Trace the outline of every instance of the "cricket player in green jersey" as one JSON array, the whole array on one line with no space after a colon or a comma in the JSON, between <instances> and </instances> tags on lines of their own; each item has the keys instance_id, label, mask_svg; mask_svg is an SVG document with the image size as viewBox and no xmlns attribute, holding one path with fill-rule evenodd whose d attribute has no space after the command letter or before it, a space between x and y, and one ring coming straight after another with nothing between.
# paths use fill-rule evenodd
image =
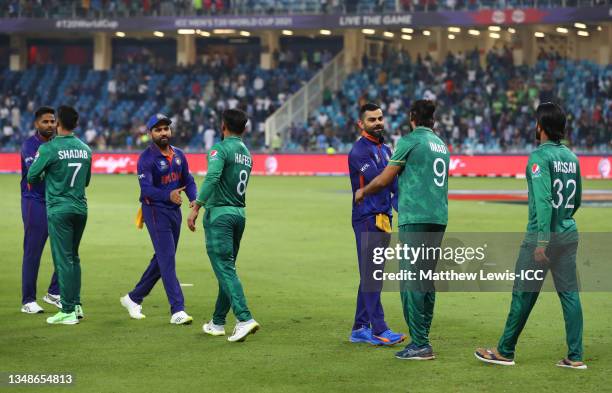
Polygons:
<instances>
[{"instance_id":1,"label":"cricket player in green jersey","mask_svg":"<svg viewBox=\"0 0 612 393\"><path fill-rule=\"evenodd\" d=\"M433 131L435 104L428 100L416 100L410 108L410 122L412 131L398 141L396 149L383 172L362 189L358 190L355 196L356 201L362 200L364 196L378 192L392 182L398 175L399 211L399 231L400 241L411 247L439 247L442 241L448 220L448 176L450 155L446 145ZM429 333L433 317L435 298L434 283L430 280L422 279L418 272L423 271L436 270L437 259L422 258L416 261L400 261L400 269L414 271L419 279L402 283L401 294L404 316L410 330L411 342L401 351L396 353L396 358L410 360L430 360L436 358L429 341Z\"/></svg>"},{"instance_id":2,"label":"cricket player in green jersey","mask_svg":"<svg viewBox=\"0 0 612 393\"><path fill-rule=\"evenodd\" d=\"M73 134L78 122L78 114L74 108L62 105L57 111L58 117L57 136L40 147L28 173L27 179L30 184L45 181L47 206L48 229L53 259L59 282L62 310L52 317L47 318L48 324L77 324L79 319L84 317L80 296L81 280L81 273L79 253L79 245L85 228L87 217L87 205L85 189L89 184L91 176L91 164L92 158L90 148Z\"/></svg>"},{"instance_id":3,"label":"cricket player in green jersey","mask_svg":"<svg viewBox=\"0 0 612 393\"><path fill-rule=\"evenodd\" d=\"M195 224L200 207L205 207L204 226L207 252L219 284L219 291L212 320L203 325L203 332L216 336L225 335L226 316L231 307L237 320L233 333L227 340L232 342L245 340L246 336L257 331L261 327L253 318L248 308L242 285L236 273L236 260L245 226L245 200L247 186L252 167L251 155L241 138L248 120L247 115L239 110L225 110L222 115L222 126L223 140L212 147L208 154L208 171L188 220L188 225L191 231L195 231Z\"/></svg>"},{"instance_id":4,"label":"cricket player in green jersey","mask_svg":"<svg viewBox=\"0 0 612 393\"><path fill-rule=\"evenodd\" d=\"M539 146L530 156L526 172L529 196L529 219L526 236L521 247L516 266L517 277L521 271L534 270L542 270L544 276L551 270L555 287L561 302L565 324L568 352L567 357L558 362L557 366L576 369L587 369L586 365L583 361L583 316L579 295L576 268L576 257L578 242L577 226L573 217L581 205L582 186L579 162L576 156L560 142L564 136L566 117L563 109L551 102L539 105L536 112L537 119L536 136ZM511 304L504 331L496 348L478 348L474 354L480 361L502 365L514 365L515 347L519 337L536 302L544 279L528 281L517 278L514 283Z\"/></svg>"}]
</instances>

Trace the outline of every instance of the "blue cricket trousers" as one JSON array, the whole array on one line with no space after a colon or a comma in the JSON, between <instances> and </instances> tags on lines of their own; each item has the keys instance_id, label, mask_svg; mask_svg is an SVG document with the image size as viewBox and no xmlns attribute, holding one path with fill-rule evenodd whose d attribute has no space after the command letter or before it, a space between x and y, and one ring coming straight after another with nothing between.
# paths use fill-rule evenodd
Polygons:
<instances>
[{"instance_id":1,"label":"blue cricket trousers","mask_svg":"<svg viewBox=\"0 0 612 393\"><path fill-rule=\"evenodd\" d=\"M24 232L22 270L22 305L36 300L36 293L37 279L41 257L48 235L46 204L35 199L21 197L22 218L24 226ZM54 270L48 290L48 293L58 296L60 292L56 274Z\"/></svg>"},{"instance_id":2,"label":"blue cricket trousers","mask_svg":"<svg viewBox=\"0 0 612 393\"><path fill-rule=\"evenodd\" d=\"M171 308L171 314L184 310L184 297L176 273L176 261L175 256L179 239L182 217L180 208L174 208L170 209L157 206L142 204L143 218L152 241L155 253L137 285L129 294L130 298L136 303L141 304L144 298L148 295L159 279L161 277Z\"/></svg>"},{"instance_id":3,"label":"blue cricket trousers","mask_svg":"<svg viewBox=\"0 0 612 393\"><path fill-rule=\"evenodd\" d=\"M365 327L371 327L373 335L378 335L389 329L384 319L384 312L381 301L382 282L378 287L373 285L372 274L373 270L380 269L382 265L374 265L371 259L364 256L371 255L373 247L386 247L388 244L381 244L382 236L370 236L366 235L373 232L382 233L375 225L375 216L371 216L359 221L353 221L353 228L355 233L359 265L360 278L360 282L357 294L357 303L353 331Z\"/></svg>"}]
</instances>

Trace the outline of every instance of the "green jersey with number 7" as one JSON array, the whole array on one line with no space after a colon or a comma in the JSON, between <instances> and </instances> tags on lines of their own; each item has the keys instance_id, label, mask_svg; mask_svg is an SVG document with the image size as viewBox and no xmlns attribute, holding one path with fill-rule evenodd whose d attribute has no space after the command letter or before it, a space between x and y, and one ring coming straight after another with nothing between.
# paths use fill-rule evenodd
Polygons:
<instances>
[{"instance_id":1,"label":"green jersey with number 7","mask_svg":"<svg viewBox=\"0 0 612 393\"><path fill-rule=\"evenodd\" d=\"M414 224L429 224L448 225L448 179L450 155L446 145L431 129L424 127L418 127L400 139L388 165L399 166L403 168L399 175L398 185L399 201L398 205L399 225Z\"/></svg>"},{"instance_id":2,"label":"green jersey with number 7","mask_svg":"<svg viewBox=\"0 0 612 393\"><path fill-rule=\"evenodd\" d=\"M48 215L55 213L73 213L87 215L87 202L85 194L85 189L89 184L91 177L91 168L92 158L91 149L74 135L62 136L58 135L49 142L41 145L28 173L27 181L31 184L45 180L46 188L46 203Z\"/></svg>"},{"instance_id":3,"label":"green jersey with number 7","mask_svg":"<svg viewBox=\"0 0 612 393\"><path fill-rule=\"evenodd\" d=\"M235 136L228 136L222 141L214 145L209 152L207 156L208 162L208 168L205 181L198 195L196 202L207 209L214 207L235 207L242 208L246 206L245 199L247 186L252 167L252 159L249 151L240 138Z\"/></svg>"},{"instance_id":4,"label":"green jersey with number 7","mask_svg":"<svg viewBox=\"0 0 612 393\"><path fill-rule=\"evenodd\" d=\"M579 162L575 154L562 144L557 142L548 141L543 143L530 155L526 173L529 196L529 221L526 232L533 234L537 233L537 241L543 247L549 242L551 233L560 233L577 230L573 217L581 204L582 188Z\"/></svg>"}]
</instances>

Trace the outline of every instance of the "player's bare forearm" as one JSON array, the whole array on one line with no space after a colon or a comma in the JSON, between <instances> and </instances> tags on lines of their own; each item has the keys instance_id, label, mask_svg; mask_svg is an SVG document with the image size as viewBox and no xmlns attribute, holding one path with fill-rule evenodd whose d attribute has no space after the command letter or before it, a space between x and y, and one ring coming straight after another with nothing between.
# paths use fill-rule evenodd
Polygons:
<instances>
[{"instance_id":1,"label":"player's bare forearm","mask_svg":"<svg viewBox=\"0 0 612 393\"><path fill-rule=\"evenodd\" d=\"M363 191L364 195L368 195L377 193L392 184L397 175L402 168L398 166L386 166L383 172L373 179L369 184L364 187Z\"/></svg>"}]
</instances>

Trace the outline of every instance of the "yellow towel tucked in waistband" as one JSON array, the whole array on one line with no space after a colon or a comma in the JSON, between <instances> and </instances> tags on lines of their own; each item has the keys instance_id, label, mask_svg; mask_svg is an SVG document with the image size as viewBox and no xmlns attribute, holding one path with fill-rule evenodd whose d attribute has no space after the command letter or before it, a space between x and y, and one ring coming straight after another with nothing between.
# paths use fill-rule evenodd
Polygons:
<instances>
[{"instance_id":1,"label":"yellow towel tucked in waistband","mask_svg":"<svg viewBox=\"0 0 612 393\"><path fill-rule=\"evenodd\" d=\"M391 226L389 218L386 214L377 214L376 217L376 227L380 230L389 233L392 231Z\"/></svg>"},{"instance_id":2,"label":"yellow towel tucked in waistband","mask_svg":"<svg viewBox=\"0 0 612 393\"><path fill-rule=\"evenodd\" d=\"M144 220L143 217L142 209L143 208L139 207L135 218L135 224L138 229L142 229L143 227Z\"/></svg>"}]
</instances>

